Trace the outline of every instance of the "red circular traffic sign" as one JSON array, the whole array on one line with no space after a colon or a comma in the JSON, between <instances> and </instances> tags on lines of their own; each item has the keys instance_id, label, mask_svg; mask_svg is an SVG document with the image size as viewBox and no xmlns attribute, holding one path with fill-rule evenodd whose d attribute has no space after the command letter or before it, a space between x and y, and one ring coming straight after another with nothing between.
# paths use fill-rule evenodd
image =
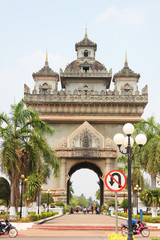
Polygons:
<instances>
[{"instance_id":1,"label":"red circular traffic sign","mask_svg":"<svg viewBox=\"0 0 160 240\"><path fill-rule=\"evenodd\" d=\"M113 170L109 172L108 173L105 178L105 183L108 189L115 192L118 192L124 189L126 185L127 181L127 179L125 175L122 171L118 170Z\"/></svg>"}]
</instances>

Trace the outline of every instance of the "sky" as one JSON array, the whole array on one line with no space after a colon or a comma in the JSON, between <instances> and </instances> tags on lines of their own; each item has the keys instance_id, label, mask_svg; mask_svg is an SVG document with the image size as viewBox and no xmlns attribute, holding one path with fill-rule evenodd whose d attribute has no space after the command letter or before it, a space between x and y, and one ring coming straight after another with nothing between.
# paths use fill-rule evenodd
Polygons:
<instances>
[{"instance_id":1,"label":"sky","mask_svg":"<svg viewBox=\"0 0 160 240\"><path fill-rule=\"evenodd\" d=\"M127 48L128 63L130 68L141 75L139 82L139 91L147 84L149 92L149 102L145 110L143 118L147 118L154 114L157 122L160 122L160 81L159 77L160 61L160 0L83 0L79 1L69 0L26 0L0 0L0 112L9 113L10 105L18 101L23 98L24 82L33 90L34 82L31 74L38 71L44 66L46 50L48 51L49 65L54 71L59 72L60 68L64 69L67 64L76 59L75 43L83 39L85 32L85 28L87 25L88 38L97 44L96 59L105 65L108 70L112 69L113 75L123 68L125 57L125 51ZM86 197L93 196L93 198L98 187L95 173L89 170L81 170L73 174L72 178L75 194L85 193ZM89 175L91 180L94 179L88 188L82 184ZM110 87L113 89L113 82Z\"/></svg>"}]
</instances>

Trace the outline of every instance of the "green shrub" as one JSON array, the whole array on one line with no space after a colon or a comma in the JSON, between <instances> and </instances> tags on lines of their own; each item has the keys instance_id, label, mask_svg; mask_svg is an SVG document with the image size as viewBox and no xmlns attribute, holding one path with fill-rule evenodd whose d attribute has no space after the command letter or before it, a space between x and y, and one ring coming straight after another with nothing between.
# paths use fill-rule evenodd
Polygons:
<instances>
[{"instance_id":1,"label":"green shrub","mask_svg":"<svg viewBox=\"0 0 160 240\"><path fill-rule=\"evenodd\" d=\"M29 217L26 218L24 217L20 219L20 222L30 222L31 221Z\"/></svg>"},{"instance_id":2,"label":"green shrub","mask_svg":"<svg viewBox=\"0 0 160 240\"><path fill-rule=\"evenodd\" d=\"M31 221L35 221L46 218L53 216L57 214L59 214L59 212L43 212L40 214L31 214L28 219L29 220Z\"/></svg>"},{"instance_id":3,"label":"green shrub","mask_svg":"<svg viewBox=\"0 0 160 240\"><path fill-rule=\"evenodd\" d=\"M53 216L56 215L60 214L58 213L60 212L53 212Z\"/></svg>"},{"instance_id":4,"label":"green shrub","mask_svg":"<svg viewBox=\"0 0 160 240\"><path fill-rule=\"evenodd\" d=\"M106 205L102 205L101 208L101 212L104 212L105 209L105 213L107 209Z\"/></svg>"},{"instance_id":5,"label":"green shrub","mask_svg":"<svg viewBox=\"0 0 160 240\"><path fill-rule=\"evenodd\" d=\"M38 214L39 216L39 220L42 219L42 214Z\"/></svg>"},{"instance_id":6,"label":"green shrub","mask_svg":"<svg viewBox=\"0 0 160 240\"><path fill-rule=\"evenodd\" d=\"M160 240L160 238L153 237L153 238L150 239L152 240Z\"/></svg>"},{"instance_id":7,"label":"green shrub","mask_svg":"<svg viewBox=\"0 0 160 240\"><path fill-rule=\"evenodd\" d=\"M160 217L153 217L144 215L143 217L143 221L145 222L154 223L160 223ZM118 216L122 216L123 217L128 218L128 213L124 213L120 212L119 211ZM132 217L135 219L140 219L140 215L134 215L133 213ZM114 212L113 214L115 214Z\"/></svg>"},{"instance_id":8,"label":"green shrub","mask_svg":"<svg viewBox=\"0 0 160 240\"><path fill-rule=\"evenodd\" d=\"M65 204L62 202L58 202L54 204L57 206L63 206L64 208Z\"/></svg>"},{"instance_id":9,"label":"green shrub","mask_svg":"<svg viewBox=\"0 0 160 240\"><path fill-rule=\"evenodd\" d=\"M34 214L36 215L30 215L29 217L30 221L35 221L39 220L38 214Z\"/></svg>"},{"instance_id":10,"label":"green shrub","mask_svg":"<svg viewBox=\"0 0 160 240\"><path fill-rule=\"evenodd\" d=\"M68 205L66 205L65 208L65 212L70 212L71 211L71 207Z\"/></svg>"},{"instance_id":11,"label":"green shrub","mask_svg":"<svg viewBox=\"0 0 160 240\"><path fill-rule=\"evenodd\" d=\"M34 211L32 212L28 212L28 215L35 215L37 213Z\"/></svg>"},{"instance_id":12,"label":"green shrub","mask_svg":"<svg viewBox=\"0 0 160 240\"><path fill-rule=\"evenodd\" d=\"M47 218L47 212L42 212L41 215L42 215L42 219Z\"/></svg>"}]
</instances>

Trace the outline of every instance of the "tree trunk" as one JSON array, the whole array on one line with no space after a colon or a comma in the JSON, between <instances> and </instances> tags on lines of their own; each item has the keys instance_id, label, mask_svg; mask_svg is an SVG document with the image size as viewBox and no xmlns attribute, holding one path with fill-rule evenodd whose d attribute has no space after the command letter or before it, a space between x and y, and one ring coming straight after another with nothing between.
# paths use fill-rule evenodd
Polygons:
<instances>
[{"instance_id":1,"label":"tree trunk","mask_svg":"<svg viewBox=\"0 0 160 240\"><path fill-rule=\"evenodd\" d=\"M137 215L137 192L135 191L133 191L133 214Z\"/></svg>"},{"instance_id":2,"label":"tree trunk","mask_svg":"<svg viewBox=\"0 0 160 240\"><path fill-rule=\"evenodd\" d=\"M10 204L10 217L11 219L15 219L17 217L17 213L14 203L14 194L15 190L14 189L14 185L12 181L11 183L11 189Z\"/></svg>"},{"instance_id":3,"label":"tree trunk","mask_svg":"<svg viewBox=\"0 0 160 240\"><path fill-rule=\"evenodd\" d=\"M157 201L153 201L152 215L152 217L157 217Z\"/></svg>"},{"instance_id":4,"label":"tree trunk","mask_svg":"<svg viewBox=\"0 0 160 240\"><path fill-rule=\"evenodd\" d=\"M23 217L27 218L28 216L29 204L25 199L25 207L23 207L22 216Z\"/></svg>"},{"instance_id":5,"label":"tree trunk","mask_svg":"<svg viewBox=\"0 0 160 240\"><path fill-rule=\"evenodd\" d=\"M155 174L151 174L151 189L154 190L156 189L156 175Z\"/></svg>"},{"instance_id":6,"label":"tree trunk","mask_svg":"<svg viewBox=\"0 0 160 240\"><path fill-rule=\"evenodd\" d=\"M20 198L19 185L19 179L17 171L13 170L12 173L11 188L11 196L10 198L11 200L10 215L13 220L14 217L14 220L17 216L18 207Z\"/></svg>"}]
</instances>

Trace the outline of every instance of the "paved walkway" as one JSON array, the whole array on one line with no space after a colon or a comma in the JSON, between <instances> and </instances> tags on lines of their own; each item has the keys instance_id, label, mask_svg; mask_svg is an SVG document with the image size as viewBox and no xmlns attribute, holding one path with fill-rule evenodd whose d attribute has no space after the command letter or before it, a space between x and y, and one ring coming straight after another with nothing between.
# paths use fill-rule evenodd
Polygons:
<instances>
[{"instance_id":1,"label":"paved walkway","mask_svg":"<svg viewBox=\"0 0 160 240\"><path fill-rule=\"evenodd\" d=\"M85 214L87 215L81 214L73 214L69 215L64 215L58 218L56 218L45 223L45 224L50 225L74 225L102 225L115 226L115 218L111 216L91 214ZM99 231L100 230L89 231L85 230L87 231L80 230L82 231L76 230L51 230L33 229L29 229L26 231L19 231L20 236L43 236L62 237L76 237L80 237L85 240L85 237L96 237L100 239L105 239L107 240L108 238L109 233L113 233L116 231L107 231L103 230ZM135 236L136 240L150 240L152 236L153 237L160 237L160 230L156 231L151 231L150 237L144 239L141 235ZM126 223L126 220L120 219L118 219L118 225L119 227L121 223Z\"/></svg>"},{"instance_id":2,"label":"paved walkway","mask_svg":"<svg viewBox=\"0 0 160 240\"><path fill-rule=\"evenodd\" d=\"M80 214L74 213L76 214L64 215L58 218L52 219L54 220L46 221L48 222L44 224L63 225L83 225L85 224L90 225L107 225L111 226L115 225L115 217L105 215L99 214L101 215L93 214ZM120 219L118 219L118 223L119 227L122 223L126 224L126 220Z\"/></svg>"}]
</instances>

